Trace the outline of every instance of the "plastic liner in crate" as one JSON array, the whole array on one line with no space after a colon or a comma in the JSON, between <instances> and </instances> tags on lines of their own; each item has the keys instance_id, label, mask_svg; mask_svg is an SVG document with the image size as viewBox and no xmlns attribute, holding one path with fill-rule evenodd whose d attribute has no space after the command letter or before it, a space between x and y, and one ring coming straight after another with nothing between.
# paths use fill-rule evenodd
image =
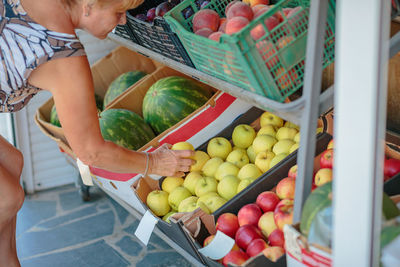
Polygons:
<instances>
[{"instance_id":1,"label":"plastic liner in crate","mask_svg":"<svg viewBox=\"0 0 400 267\"><path fill-rule=\"evenodd\" d=\"M130 32L128 25L124 24L126 25L117 25L113 32L117 35L123 38L131 41L136 42L135 40L136 40L135 38Z\"/></svg>"},{"instance_id":2,"label":"plastic liner in crate","mask_svg":"<svg viewBox=\"0 0 400 267\"><path fill-rule=\"evenodd\" d=\"M263 192L268 190L272 190L281 180L287 176L289 169L297 163L297 151L294 152L269 171L264 174L249 186L234 197L229 202L213 213L216 222L220 215L227 213L232 213L237 214L241 207L247 204L255 202L258 195ZM281 267L286 266L286 257L282 256L277 262L272 262L262 254L261 254L250 259L244 264L241 266L252 267L264 266ZM206 230L208 222L203 222L198 230L198 235L194 237L188 233L194 231L182 231L193 244L192 247L201 248L204 240L211 234ZM320 133L317 138L317 142L315 154L320 155L326 148L329 142L332 138L332 136L326 133ZM221 267L223 265L199 253L206 265L209 266ZM185 226L180 223L181 228ZM317 155L315 159L319 159Z\"/></svg>"},{"instance_id":3,"label":"plastic liner in crate","mask_svg":"<svg viewBox=\"0 0 400 267\"><path fill-rule=\"evenodd\" d=\"M191 57L196 69L250 91L277 101L282 102L289 96L303 87L304 66L309 12L309 0L281 0L269 10L250 22L247 26L235 34L229 35L223 34L219 42L194 34L192 30L192 23L193 15L187 16L188 10L193 10L192 14L199 10L195 0L185 0L163 16L178 35L182 43ZM335 6L335 0L330 0L329 4L325 36L324 57L323 67L325 68L334 61ZM234 0L212 0L204 8L215 10L221 17L225 17L225 7ZM279 19L279 24L269 31L264 20L273 16ZM290 17L284 12L285 8L297 6Z\"/></svg>"},{"instance_id":4,"label":"plastic liner in crate","mask_svg":"<svg viewBox=\"0 0 400 267\"><path fill-rule=\"evenodd\" d=\"M150 9L165 1L163 0L155 0L153 1L147 0L138 7L127 12L127 24L133 37L132 41L142 46L169 58L191 67L195 67L192 62L185 49L181 43L178 37L171 29L163 17L156 17L153 22L146 22L135 18L135 15L140 14L145 14Z\"/></svg>"}]
</instances>

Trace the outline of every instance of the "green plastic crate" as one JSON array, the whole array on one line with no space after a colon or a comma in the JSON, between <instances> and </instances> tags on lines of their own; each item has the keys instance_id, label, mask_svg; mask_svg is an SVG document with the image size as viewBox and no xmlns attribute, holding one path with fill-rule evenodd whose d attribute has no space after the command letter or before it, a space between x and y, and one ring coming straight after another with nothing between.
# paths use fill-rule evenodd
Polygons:
<instances>
[{"instance_id":1,"label":"green plastic crate","mask_svg":"<svg viewBox=\"0 0 400 267\"><path fill-rule=\"evenodd\" d=\"M219 42L192 33L192 19L194 14L187 18L182 15L190 9L195 13L199 10L198 3L194 0L186 0L167 13L164 17L177 34L192 60L196 69L240 87L277 101L282 102L290 95L302 88L303 82L309 10L309 1L303 0L284 0L280 1L264 14L253 20L242 30L232 35L223 34ZM323 66L324 68L334 61L335 1L330 0L326 29ZM270 31L266 28L264 20L278 13L282 14L285 7L298 7L297 12L289 19L283 14L283 21ZM225 17L225 8L232 0L211 0L205 8L215 10L221 17ZM255 27L263 27L265 34L259 39L255 41L250 34Z\"/></svg>"}]
</instances>

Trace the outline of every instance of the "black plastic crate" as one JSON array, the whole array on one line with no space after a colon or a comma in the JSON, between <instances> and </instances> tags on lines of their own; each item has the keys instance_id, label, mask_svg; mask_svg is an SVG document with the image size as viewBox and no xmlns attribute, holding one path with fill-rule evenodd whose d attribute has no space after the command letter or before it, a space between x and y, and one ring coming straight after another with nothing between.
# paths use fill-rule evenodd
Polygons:
<instances>
[{"instance_id":1,"label":"black plastic crate","mask_svg":"<svg viewBox=\"0 0 400 267\"><path fill-rule=\"evenodd\" d=\"M147 0L135 9L128 10L127 15L127 25L129 28L130 34L133 35L132 41L142 46L169 58L191 67L195 67L192 62L185 49L181 43L178 37L171 29L163 17L156 17L152 23L145 22L135 18L135 15L140 14L146 15L147 10L152 8L165 1L166 0L155 0L153 1Z\"/></svg>"},{"instance_id":2,"label":"black plastic crate","mask_svg":"<svg viewBox=\"0 0 400 267\"><path fill-rule=\"evenodd\" d=\"M115 34L118 35L118 36L131 41L136 42L136 40L132 33L131 33L129 28L128 25L124 24L126 25L117 25L117 26L114 31Z\"/></svg>"}]
</instances>

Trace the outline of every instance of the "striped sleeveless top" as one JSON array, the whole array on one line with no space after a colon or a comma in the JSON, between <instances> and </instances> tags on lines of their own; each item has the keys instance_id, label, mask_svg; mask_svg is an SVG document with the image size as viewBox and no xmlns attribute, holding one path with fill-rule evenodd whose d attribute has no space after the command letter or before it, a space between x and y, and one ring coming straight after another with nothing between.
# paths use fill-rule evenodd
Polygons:
<instances>
[{"instance_id":1,"label":"striped sleeveless top","mask_svg":"<svg viewBox=\"0 0 400 267\"><path fill-rule=\"evenodd\" d=\"M85 55L83 47L75 35L51 31L34 22L26 13L18 0L0 0L0 112L14 112L23 108L29 101L40 89L29 84L27 80L32 71L40 65L48 61L59 58Z\"/></svg>"}]
</instances>

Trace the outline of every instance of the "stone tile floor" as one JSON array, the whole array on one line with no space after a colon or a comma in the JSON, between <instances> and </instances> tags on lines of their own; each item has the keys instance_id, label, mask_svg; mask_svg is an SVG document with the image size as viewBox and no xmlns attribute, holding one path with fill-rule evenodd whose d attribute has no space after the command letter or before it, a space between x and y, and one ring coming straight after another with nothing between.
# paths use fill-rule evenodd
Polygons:
<instances>
[{"instance_id":1,"label":"stone tile floor","mask_svg":"<svg viewBox=\"0 0 400 267\"><path fill-rule=\"evenodd\" d=\"M153 234L147 247L141 244L134 234L139 221L97 187L90 188L91 201L83 202L78 189L73 184L61 187L41 192L27 196L23 206L18 214L17 225L17 250L22 267L71 267L100 267L141 266L145 267L154 266L192 266L188 261L157 236Z\"/></svg>"}]
</instances>

